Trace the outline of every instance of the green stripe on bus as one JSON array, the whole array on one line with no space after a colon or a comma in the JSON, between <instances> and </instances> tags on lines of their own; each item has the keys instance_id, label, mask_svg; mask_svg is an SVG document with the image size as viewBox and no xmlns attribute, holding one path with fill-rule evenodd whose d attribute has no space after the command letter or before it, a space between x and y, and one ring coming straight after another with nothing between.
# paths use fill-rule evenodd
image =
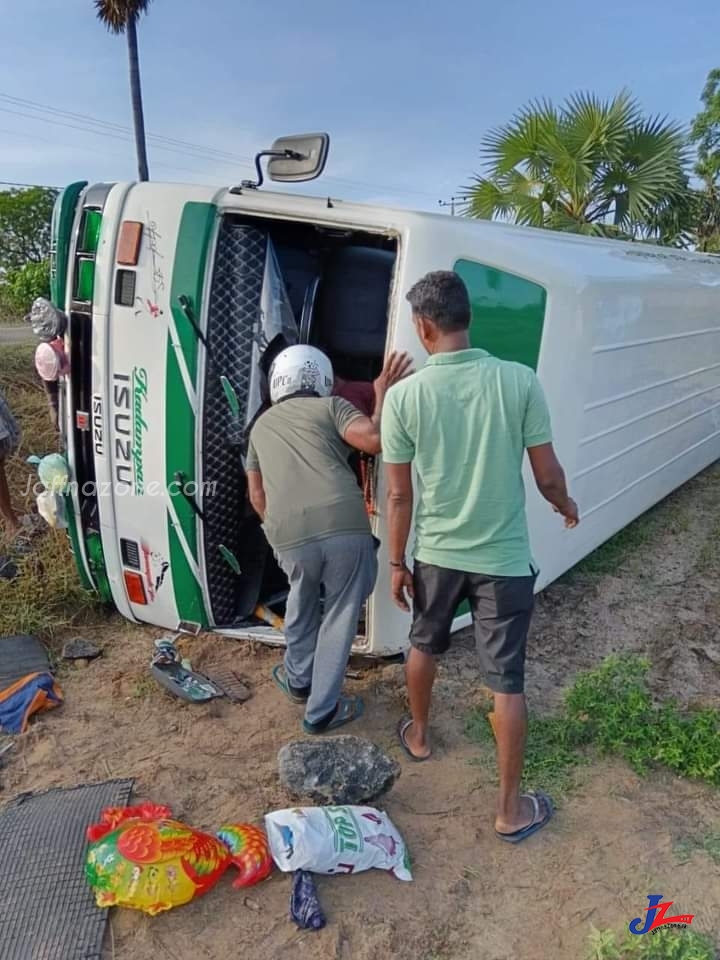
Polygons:
<instances>
[{"instance_id":1,"label":"green stripe on bus","mask_svg":"<svg viewBox=\"0 0 720 960\"><path fill-rule=\"evenodd\" d=\"M79 537L77 527L77 521L75 516L74 507L70 494L66 494L64 498L65 509L67 524L67 531L78 574L83 587L88 590L97 592L96 586L90 579L85 567L82 557Z\"/></svg>"},{"instance_id":2,"label":"green stripe on bus","mask_svg":"<svg viewBox=\"0 0 720 960\"><path fill-rule=\"evenodd\" d=\"M191 384L197 389L198 340L196 334L180 306L179 297L186 297L196 317L200 316L208 250L217 210L213 204L191 202L185 205L179 228L171 284L171 309L181 351ZM195 416L186 392L175 347L168 335L166 363L166 403L165 426L166 450L166 483L169 488L180 472L186 482L196 482L195 440L196 428ZM201 588L188 561L180 539L182 535L194 559L198 561L197 517L182 495L174 494L173 503L180 530L176 530L172 516L168 511L168 542L175 600L180 619L209 625Z\"/></svg>"},{"instance_id":3,"label":"green stripe on bus","mask_svg":"<svg viewBox=\"0 0 720 960\"><path fill-rule=\"evenodd\" d=\"M77 203L80 196L87 185L86 181L72 183L60 193L56 200L52 217L50 269L51 299L54 305L63 310L65 309L68 260L72 236L72 231Z\"/></svg>"}]
</instances>

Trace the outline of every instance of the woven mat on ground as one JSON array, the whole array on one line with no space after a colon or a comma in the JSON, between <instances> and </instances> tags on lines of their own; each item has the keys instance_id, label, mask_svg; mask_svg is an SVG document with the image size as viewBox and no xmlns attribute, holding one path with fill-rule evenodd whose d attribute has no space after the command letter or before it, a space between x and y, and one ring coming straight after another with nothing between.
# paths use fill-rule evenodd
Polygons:
<instances>
[{"instance_id":1,"label":"woven mat on ground","mask_svg":"<svg viewBox=\"0 0 720 960\"><path fill-rule=\"evenodd\" d=\"M0 960L100 960L108 911L96 907L93 895L85 880L86 827L97 822L104 807L128 805L134 781L127 779L19 795L0 811Z\"/></svg>"}]
</instances>

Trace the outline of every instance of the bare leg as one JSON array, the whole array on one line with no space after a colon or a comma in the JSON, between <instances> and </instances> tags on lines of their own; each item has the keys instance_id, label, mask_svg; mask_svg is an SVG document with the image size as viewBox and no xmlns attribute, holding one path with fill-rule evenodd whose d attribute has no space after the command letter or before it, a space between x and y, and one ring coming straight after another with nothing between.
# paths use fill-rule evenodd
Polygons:
<instances>
[{"instance_id":1,"label":"bare leg","mask_svg":"<svg viewBox=\"0 0 720 960\"><path fill-rule=\"evenodd\" d=\"M494 720L500 787L497 809L496 830L502 833L510 833L521 829L533 820L533 807L529 800L520 800L520 785L522 776L527 728L527 709L524 694L504 694L496 693L494 699Z\"/></svg>"},{"instance_id":2,"label":"bare leg","mask_svg":"<svg viewBox=\"0 0 720 960\"><path fill-rule=\"evenodd\" d=\"M436 672L435 657L412 648L406 664L406 679L412 719L412 724L406 732L405 739L410 750L416 757L428 757L430 753L428 734L428 724L432 690Z\"/></svg>"},{"instance_id":3,"label":"bare leg","mask_svg":"<svg viewBox=\"0 0 720 960\"><path fill-rule=\"evenodd\" d=\"M5 465L4 460L0 460L0 512L5 522L8 532L11 534L15 533L19 525L18 519L13 509L5 469Z\"/></svg>"}]
</instances>

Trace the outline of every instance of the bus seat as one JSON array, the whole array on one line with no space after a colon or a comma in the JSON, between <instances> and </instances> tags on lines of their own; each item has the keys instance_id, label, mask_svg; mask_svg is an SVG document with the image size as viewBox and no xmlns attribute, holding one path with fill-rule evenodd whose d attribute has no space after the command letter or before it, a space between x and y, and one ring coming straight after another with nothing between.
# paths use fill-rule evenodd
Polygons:
<instances>
[{"instance_id":1,"label":"bus seat","mask_svg":"<svg viewBox=\"0 0 720 960\"><path fill-rule=\"evenodd\" d=\"M349 379L372 379L383 359L385 348L389 292L395 256L392 251L363 247L345 247L334 252L326 264L316 299L310 334L310 340L330 354L339 374Z\"/></svg>"}]
</instances>

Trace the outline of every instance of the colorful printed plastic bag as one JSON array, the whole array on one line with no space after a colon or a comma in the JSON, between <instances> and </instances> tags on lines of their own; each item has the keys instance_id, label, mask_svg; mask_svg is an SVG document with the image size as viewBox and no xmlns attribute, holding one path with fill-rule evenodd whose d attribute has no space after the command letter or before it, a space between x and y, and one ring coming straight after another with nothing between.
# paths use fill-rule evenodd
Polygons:
<instances>
[{"instance_id":1,"label":"colorful printed plastic bag","mask_svg":"<svg viewBox=\"0 0 720 960\"><path fill-rule=\"evenodd\" d=\"M303 870L324 874L350 874L374 868L388 871L401 880L412 881L408 851L402 837L386 814L374 808L357 806L296 808L277 811L266 815L265 822L271 853L278 868L284 872Z\"/></svg>"},{"instance_id":2,"label":"colorful printed plastic bag","mask_svg":"<svg viewBox=\"0 0 720 960\"><path fill-rule=\"evenodd\" d=\"M209 891L232 863L241 871L233 886L246 887L258 883L271 873L272 863L264 831L247 824L224 826L215 837L173 819L170 808L148 804L135 807L109 808L102 812L101 822L88 828L87 835L90 845L86 859L86 880L95 893L97 905L101 907L122 906L137 909L152 915L183 905Z\"/></svg>"}]
</instances>

